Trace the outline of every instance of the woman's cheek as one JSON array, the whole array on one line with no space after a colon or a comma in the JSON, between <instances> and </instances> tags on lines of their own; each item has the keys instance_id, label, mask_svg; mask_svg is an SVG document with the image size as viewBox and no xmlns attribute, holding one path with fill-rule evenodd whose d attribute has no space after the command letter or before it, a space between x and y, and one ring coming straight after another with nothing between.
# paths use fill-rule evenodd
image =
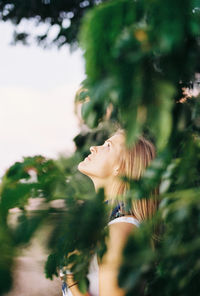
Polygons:
<instances>
[{"instance_id":1,"label":"woman's cheek","mask_svg":"<svg viewBox=\"0 0 200 296\"><path fill-rule=\"evenodd\" d=\"M101 174L101 176L105 178L109 177L110 176L111 176L113 168L113 167L110 161L108 160L104 161L102 161L101 166L101 170L100 168Z\"/></svg>"}]
</instances>

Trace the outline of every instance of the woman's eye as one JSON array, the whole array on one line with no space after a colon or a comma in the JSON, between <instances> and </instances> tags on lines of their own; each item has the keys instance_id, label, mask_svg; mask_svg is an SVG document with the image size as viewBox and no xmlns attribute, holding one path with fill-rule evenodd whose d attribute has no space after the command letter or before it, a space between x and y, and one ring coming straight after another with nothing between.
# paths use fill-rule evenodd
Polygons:
<instances>
[{"instance_id":1,"label":"woman's eye","mask_svg":"<svg viewBox=\"0 0 200 296\"><path fill-rule=\"evenodd\" d=\"M103 146L110 147L111 146L110 142L105 142L103 145Z\"/></svg>"}]
</instances>

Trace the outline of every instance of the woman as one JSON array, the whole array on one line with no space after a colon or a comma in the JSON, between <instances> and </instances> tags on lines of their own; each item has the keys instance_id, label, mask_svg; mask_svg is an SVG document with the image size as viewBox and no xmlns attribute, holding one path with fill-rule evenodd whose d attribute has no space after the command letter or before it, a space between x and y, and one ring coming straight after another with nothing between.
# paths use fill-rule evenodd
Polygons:
<instances>
[{"instance_id":1,"label":"woman","mask_svg":"<svg viewBox=\"0 0 200 296\"><path fill-rule=\"evenodd\" d=\"M129 179L139 179L148 165L155 156L155 149L152 143L141 137L138 140L134 146L128 149L125 144L125 134L123 130L119 130L101 146L93 146L90 148L91 154L82 161L78 167L79 171L91 178L94 184L96 192L100 188L104 188L105 197L112 205L119 205L115 209L115 219L108 223L109 229L109 237L107 243L107 250L100 263L95 255L91 260L88 277L89 281L89 292L83 295L79 290L77 284L73 279L73 275L68 272L66 276L66 282L68 289L64 283L63 291L63 295L76 296L122 296L126 294L117 284L118 272L122 258L122 252L129 234L136 229L141 221L151 218L156 210L158 204L156 199L156 195L149 199L144 199L132 202L132 207L127 213L124 206L126 202L125 197L128 187L128 183L122 180L123 175Z\"/></svg>"}]
</instances>

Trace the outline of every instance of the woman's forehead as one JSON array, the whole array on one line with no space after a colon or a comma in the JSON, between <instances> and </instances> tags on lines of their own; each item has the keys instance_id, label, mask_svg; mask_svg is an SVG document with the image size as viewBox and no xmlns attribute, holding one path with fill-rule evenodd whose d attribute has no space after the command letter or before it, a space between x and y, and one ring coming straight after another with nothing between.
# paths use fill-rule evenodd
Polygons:
<instances>
[{"instance_id":1,"label":"woman's forehead","mask_svg":"<svg viewBox=\"0 0 200 296\"><path fill-rule=\"evenodd\" d=\"M123 134L121 133L117 133L115 134L106 141L110 141L115 145L123 145L125 141L125 138Z\"/></svg>"}]
</instances>

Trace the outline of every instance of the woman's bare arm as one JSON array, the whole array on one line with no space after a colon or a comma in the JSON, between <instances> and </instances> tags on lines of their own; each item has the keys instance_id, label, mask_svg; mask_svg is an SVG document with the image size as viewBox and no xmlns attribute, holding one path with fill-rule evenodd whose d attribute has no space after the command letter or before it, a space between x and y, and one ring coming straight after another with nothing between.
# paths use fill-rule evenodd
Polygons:
<instances>
[{"instance_id":1,"label":"woman's bare arm","mask_svg":"<svg viewBox=\"0 0 200 296\"><path fill-rule=\"evenodd\" d=\"M122 259L122 252L128 237L128 236L135 226L129 223L120 222L120 223L113 224L109 226L109 235L107 243L107 251L103 258L101 263L99 265L99 295L102 296L114 295L115 296L125 296L125 291L118 287L118 272Z\"/></svg>"},{"instance_id":2,"label":"woman's bare arm","mask_svg":"<svg viewBox=\"0 0 200 296\"><path fill-rule=\"evenodd\" d=\"M109 225L109 236L107 242L107 251L103 257L101 263L99 263L99 296L106 296L110 295L119 296L125 296L125 291L118 287L118 273L119 269L122 259L122 252L128 237L128 236L135 226L129 223L120 222L120 223ZM91 296L88 292L84 294L80 292L77 285L75 285L70 288L70 290L73 296ZM68 286L72 286L75 282L72 276L68 276L66 281Z\"/></svg>"}]
</instances>

